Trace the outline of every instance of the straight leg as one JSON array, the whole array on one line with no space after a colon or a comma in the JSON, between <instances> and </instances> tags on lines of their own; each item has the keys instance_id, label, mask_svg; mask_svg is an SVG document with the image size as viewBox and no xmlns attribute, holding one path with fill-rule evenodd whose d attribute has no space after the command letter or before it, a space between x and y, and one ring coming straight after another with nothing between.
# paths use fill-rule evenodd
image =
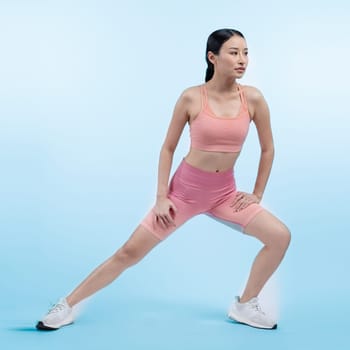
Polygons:
<instances>
[{"instance_id":1,"label":"straight leg","mask_svg":"<svg viewBox=\"0 0 350 350\"><path fill-rule=\"evenodd\" d=\"M119 249L109 258L99 266L80 284L66 297L68 305L73 306L106 286L116 279L124 270L138 262L161 241L157 238L145 228L140 225L136 229L125 244Z\"/></svg>"}]
</instances>

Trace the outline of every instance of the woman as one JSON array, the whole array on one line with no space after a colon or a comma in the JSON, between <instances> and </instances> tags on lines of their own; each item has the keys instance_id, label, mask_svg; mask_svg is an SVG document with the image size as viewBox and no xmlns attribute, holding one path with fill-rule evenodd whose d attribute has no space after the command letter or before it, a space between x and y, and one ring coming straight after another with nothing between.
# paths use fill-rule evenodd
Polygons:
<instances>
[{"instance_id":1,"label":"woman","mask_svg":"<svg viewBox=\"0 0 350 350\"><path fill-rule=\"evenodd\" d=\"M221 29L212 33L208 39L206 53L207 68L205 84L189 88L183 92L176 104L168 132L160 153L158 176L157 196L155 205L127 241L118 251L95 270L68 296L58 301L36 326L41 330L54 330L73 322L72 308L79 302L112 282L127 268L139 261L153 248L187 220L197 214L204 213L240 229L245 233L259 239L264 245L253 263L247 284L241 296L236 298L228 313L230 319L258 328L273 329L277 327L276 321L271 319L262 311L258 301L258 296L263 287L280 263L289 245L290 235L288 228L274 216L259 205L267 183L273 161L274 149L268 107L261 93L254 87L238 85L237 80L243 76L248 64L248 50L244 36L239 31L231 29ZM261 155L255 187L251 194L236 191L233 169L248 131L251 120L256 125L261 148ZM191 145L190 150L179 166L169 183L169 179L173 156L180 137L186 123L190 124Z\"/></svg>"}]
</instances>

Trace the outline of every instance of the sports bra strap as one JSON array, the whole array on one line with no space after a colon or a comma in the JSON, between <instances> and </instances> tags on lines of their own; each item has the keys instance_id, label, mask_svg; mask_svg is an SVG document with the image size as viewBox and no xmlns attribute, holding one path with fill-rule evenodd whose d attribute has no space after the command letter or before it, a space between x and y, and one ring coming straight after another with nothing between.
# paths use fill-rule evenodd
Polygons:
<instances>
[{"instance_id":1,"label":"sports bra strap","mask_svg":"<svg viewBox=\"0 0 350 350\"><path fill-rule=\"evenodd\" d=\"M208 103L208 99L206 86L204 84L200 86L201 100L201 104L202 110L206 108ZM247 110L248 106L244 92L242 86L239 84L237 85L241 101L245 110L246 108Z\"/></svg>"},{"instance_id":2,"label":"sports bra strap","mask_svg":"<svg viewBox=\"0 0 350 350\"><path fill-rule=\"evenodd\" d=\"M248 104L247 103L245 94L244 94L242 86L239 84L238 83L238 88L240 96L241 101L243 105L246 109L248 108Z\"/></svg>"},{"instance_id":3,"label":"sports bra strap","mask_svg":"<svg viewBox=\"0 0 350 350\"><path fill-rule=\"evenodd\" d=\"M201 95L201 105L203 111L207 105L207 94L206 90L205 85L201 85L200 89Z\"/></svg>"}]
</instances>

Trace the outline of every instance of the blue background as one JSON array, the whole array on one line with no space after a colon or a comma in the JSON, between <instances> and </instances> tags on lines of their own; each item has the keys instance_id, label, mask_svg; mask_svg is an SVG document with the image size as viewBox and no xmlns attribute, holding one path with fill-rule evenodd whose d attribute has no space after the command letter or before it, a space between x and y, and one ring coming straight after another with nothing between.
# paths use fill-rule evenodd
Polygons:
<instances>
[{"instance_id":1,"label":"blue background","mask_svg":"<svg viewBox=\"0 0 350 350\"><path fill-rule=\"evenodd\" d=\"M1 263L0 344L3 349L110 349L218 349L235 348L302 349L345 348L350 338L347 330L349 307L349 232L347 223L349 190L349 66L350 6L347 1L219 1L107 1L7 1L0 2L0 179L0 259ZM286 258L261 295L265 308L280 318L280 328L272 333L225 322L226 308L243 287L252 261L260 247L259 243L205 217L194 218L113 284L82 304L80 317L75 325L50 334L33 331L35 322L58 297L65 295L95 267L109 256L124 242L154 202L158 157L176 99L186 87L203 83L206 65L204 58L207 37L214 29L231 27L241 30L246 36L250 53L249 69L241 83L258 87L263 93L270 107L276 150L276 157L263 204L290 227L294 238ZM253 126L236 167L237 182L241 190L251 191L256 177L259 147ZM174 168L189 149L188 132L186 128L174 158Z\"/></svg>"}]
</instances>

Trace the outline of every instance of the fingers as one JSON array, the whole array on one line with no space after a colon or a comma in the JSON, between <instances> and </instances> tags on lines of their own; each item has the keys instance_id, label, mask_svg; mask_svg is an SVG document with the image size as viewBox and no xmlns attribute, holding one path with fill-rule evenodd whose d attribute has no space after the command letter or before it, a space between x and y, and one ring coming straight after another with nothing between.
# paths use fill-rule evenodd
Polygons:
<instances>
[{"instance_id":1,"label":"fingers","mask_svg":"<svg viewBox=\"0 0 350 350\"><path fill-rule=\"evenodd\" d=\"M171 226L175 226L175 223L171 216L169 214L159 215L159 214L155 216L156 222L164 229L166 229L170 227Z\"/></svg>"},{"instance_id":2,"label":"fingers","mask_svg":"<svg viewBox=\"0 0 350 350\"><path fill-rule=\"evenodd\" d=\"M232 203L231 203L230 207L236 212L240 211L248 207L250 204L258 202L255 197L254 195L246 193L241 192L237 192L236 196Z\"/></svg>"},{"instance_id":3,"label":"fingers","mask_svg":"<svg viewBox=\"0 0 350 350\"><path fill-rule=\"evenodd\" d=\"M231 205L229 206L234 207L240 203L243 199L244 197L244 193L242 192L237 192L235 198L231 204Z\"/></svg>"},{"instance_id":4,"label":"fingers","mask_svg":"<svg viewBox=\"0 0 350 350\"><path fill-rule=\"evenodd\" d=\"M177 208L172 201L169 200L169 206L168 213L161 215L161 218L166 227L172 226L176 226L174 221L175 215L177 211Z\"/></svg>"},{"instance_id":5,"label":"fingers","mask_svg":"<svg viewBox=\"0 0 350 350\"><path fill-rule=\"evenodd\" d=\"M157 201L153 211L154 211L154 218L155 224L159 226L163 229L167 229L171 226L176 226L174 220L178 209L177 208L172 201L168 198Z\"/></svg>"},{"instance_id":6,"label":"fingers","mask_svg":"<svg viewBox=\"0 0 350 350\"><path fill-rule=\"evenodd\" d=\"M177 212L177 207L170 201L168 202L170 202L166 212L159 212L154 214L156 214L155 217L156 222L164 229L166 229L170 227L171 226L176 226L174 221L176 212Z\"/></svg>"}]
</instances>

